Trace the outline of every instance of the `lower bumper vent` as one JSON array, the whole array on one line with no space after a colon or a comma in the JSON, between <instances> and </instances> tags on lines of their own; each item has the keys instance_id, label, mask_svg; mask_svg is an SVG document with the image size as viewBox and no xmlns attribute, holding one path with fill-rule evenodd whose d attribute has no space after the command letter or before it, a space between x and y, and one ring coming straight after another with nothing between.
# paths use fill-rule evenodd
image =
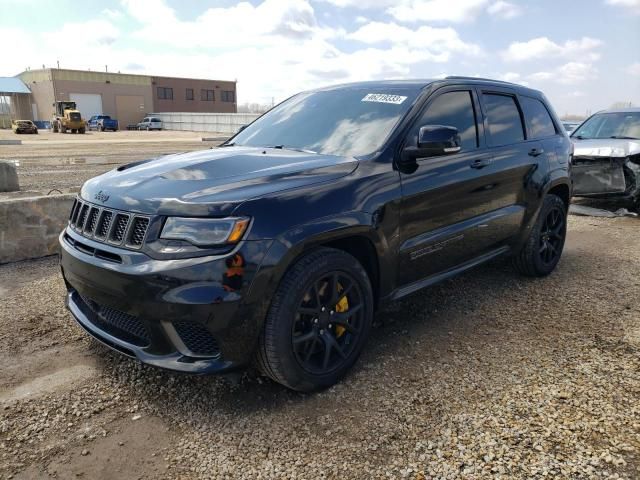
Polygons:
<instances>
[{"instance_id":1,"label":"lower bumper vent","mask_svg":"<svg viewBox=\"0 0 640 480\"><path fill-rule=\"evenodd\" d=\"M87 316L96 326L108 333L128 343L142 347L150 344L150 337L146 328L139 318L128 314L107 306L101 305L92 300L85 297L79 296L84 311L89 310L91 314Z\"/></svg>"},{"instance_id":2,"label":"lower bumper vent","mask_svg":"<svg viewBox=\"0 0 640 480\"><path fill-rule=\"evenodd\" d=\"M187 348L193 353L197 355L214 357L220 354L218 343L204 326L195 322L183 321L173 322L174 328Z\"/></svg>"}]
</instances>

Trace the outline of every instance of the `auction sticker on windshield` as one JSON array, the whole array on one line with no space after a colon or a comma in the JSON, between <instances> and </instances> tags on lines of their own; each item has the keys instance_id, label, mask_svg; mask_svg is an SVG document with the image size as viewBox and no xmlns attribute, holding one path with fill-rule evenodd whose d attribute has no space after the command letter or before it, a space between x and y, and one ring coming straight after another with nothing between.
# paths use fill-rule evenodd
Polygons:
<instances>
[{"instance_id":1,"label":"auction sticker on windshield","mask_svg":"<svg viewBox=\"0 0 640 480\"><path fill-rule=\"evenodd\" d=\"M369 93L361 100L364 102L391 103L390 104L401 104L408 98L405 96L385 94Z\"/></svg>"}]
</instances>

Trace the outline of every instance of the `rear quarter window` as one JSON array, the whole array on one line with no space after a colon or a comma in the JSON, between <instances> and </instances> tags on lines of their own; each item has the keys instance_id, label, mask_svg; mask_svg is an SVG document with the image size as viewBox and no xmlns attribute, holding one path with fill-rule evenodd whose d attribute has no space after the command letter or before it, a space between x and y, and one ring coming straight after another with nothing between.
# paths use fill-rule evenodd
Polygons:
<instances>
[{"instance_id":1,"label":"rear quarter window","mask_svg":"<svg viewBox=\"0 0 640 480\"><path fill-rule=\"evenodd\" d=\"M521 104L524 115L531 131L531 138L536 139L543 138L555 135L557 132L552 119L545 105L539 100L528 97L521 97Z\"/></svg>"},{"instance_id":2,"label":"rear quarter window","mask_svg":"<svg viewBox=\"0 0 640 480\"><path fill-rule=\"evenodd\" d=\"M490 137L492 146L508 145L524 141L525 137L522 121L519 110L514 97L509 95L503 94L483 93L482 97L488 121Z\"/></svg>"}]
</instances>

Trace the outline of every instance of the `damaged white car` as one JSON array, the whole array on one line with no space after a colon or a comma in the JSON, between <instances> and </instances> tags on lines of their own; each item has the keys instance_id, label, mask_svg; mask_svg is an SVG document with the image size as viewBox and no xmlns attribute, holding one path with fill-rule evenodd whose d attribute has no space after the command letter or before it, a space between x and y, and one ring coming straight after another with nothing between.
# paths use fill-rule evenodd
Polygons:
<instances>
[{"instance_id":1,"label":"damaged white car","mask_svg":"<svg viewBox=\"0 0 640 480\"><path fill-rule=\"evenodd\" d=\"M607 110L599 112L590 117L571 134L571 138L574 143L574 153L572 167L573 195L579 197L603 198L617 200L629 204L640 210L640 108L629 108L627 109Z\"/></svg>"}]
</instances>

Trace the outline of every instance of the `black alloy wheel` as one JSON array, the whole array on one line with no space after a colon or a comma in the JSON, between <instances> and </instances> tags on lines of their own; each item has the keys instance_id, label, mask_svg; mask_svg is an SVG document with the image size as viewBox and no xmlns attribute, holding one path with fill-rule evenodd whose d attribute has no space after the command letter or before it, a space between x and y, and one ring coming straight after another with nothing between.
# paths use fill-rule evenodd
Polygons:
<instances>
[{"instance_id":1,"label":"black alloy wheel","mask_svg":"<svg viewBox=\"0 0 640 480\"><path fill-rule=\"evenodd\" d=\"M567 205L559 196L552 194L547 194L544 199L536 221L530 230L530 234L519 252L514 256L513 261L516 270L525 275L541 277L549 274L554 270L560 259L565 244L567 224Z\"/></svg>"},{"instance_id":2,"label":"black alloy wheel","mask_svg":"<svg viewBox=\"0 0 640 480\"><path fill-rule=\"evenodd\" d=\"M333 271L313 281L303 296L297 311L295 320L292 325L292 342L296 359L305 370L313 374L326 374L340 367L350 355L357 344L358 336L361 332L363 316L362 292L352 276L343 271Z\"/></svg>"},{"instance_id":3,"label":"black alloy wheel","mask_svg":"<svg viewBox=\"0 0 640 480\"><path fill-rule=\"evenodd\" d=\"M549 265L557 261L561 253L564 242L565 228L565 218L564 213L559 207L555 206L548 211L545 217L540 234L539 247L539 254L543 263Z\"/></svg>"},{"instance_id":4,"label":"black alloy wheel","mask_svg":"<svg viewBox=\"0 0 640 480\"><path fill-rule=\"evenodd\" d=\"M373 291L368 274L358 260L345 251L323 247L311 251L300 258L288 270L272 297L256 354L257 367L266 375L291 389L304 392L316 391L331 386L340 380L356 361L366 343L373 318Z\"/></svg>"}]
</instances>

